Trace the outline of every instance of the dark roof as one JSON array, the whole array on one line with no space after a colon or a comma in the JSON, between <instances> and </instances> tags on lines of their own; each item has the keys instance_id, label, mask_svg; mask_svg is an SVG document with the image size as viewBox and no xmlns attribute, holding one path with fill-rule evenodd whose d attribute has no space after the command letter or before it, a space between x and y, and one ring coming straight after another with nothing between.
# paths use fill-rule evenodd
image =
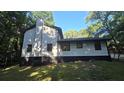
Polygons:
<instances>
[{"instance_id":1,"label":"dark roof","mask_svg":"<svg viewBox=\"0 0 124 93\"><path fill-rule=\"evenodd\" d=\"M60 27L54 26L50 26L46 25L49 27L56 29L60 35L61 39L63 39L63 35L62 30Z\"/></svg>"},{"instance_id":2,"label":"dark roof","mask_svg":"<svg viewBox=\"0 0 124 93\"><path fill-rule=\"evenodd\" d=\"M61 39L63 39L63 35L62 30L60 27L55 26L51 26L45 25L46 26L56 29L60 35ZM25 32L28 30L32 29L36 27L36 25L32 25L32 26L26 29Z\"/></svg>"},{"instance_id":3,"label":"dark roof","mask_svg":"<svg viewBox=\"0 0 124 93\"><path fill-rule=\"evenodd\" d=\"M61 43L62 42L78 42L91 41L107 41L111 39L108 38L70 38L66 39L62 39L57 41Z\"/></svg>"},{"instance_id":4,"label":"dark roof","mask_svg":"<svg viewBox=\"0 0 124 93\"><path fill-rule=\"evenodd\" d=\"M29 27L30 28L25 29L25 32L28 30L32 29L36 27L36 25L33 25Z\"/></svg>"}]
</instances>

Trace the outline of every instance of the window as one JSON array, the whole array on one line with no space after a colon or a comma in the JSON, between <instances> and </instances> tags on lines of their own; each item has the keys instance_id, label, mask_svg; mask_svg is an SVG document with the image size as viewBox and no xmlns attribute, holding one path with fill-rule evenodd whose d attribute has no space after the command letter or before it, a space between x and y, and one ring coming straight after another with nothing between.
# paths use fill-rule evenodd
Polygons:
<instances>
[{"instance_id":1,"label":"window","mask_svg":"<svg viewBox=\"0 0 124 93\"><path fill-rule=\"evenodd\" d=\"M46 30L44 26L43 29L44 30Z\"/></svg>"},{"instance_id":2,"label":"window","mask_svg":"<svg viewBox=\"0 0 124 93\"><path fill-rule=\"evenodd\" d=\"M47 44L47 51L52 51L52 44Z\"/></svg>"},{"instance_id":3,"label":"window","mask_svg":"<svg viewBox=\"0 0 124 93\"><path fill-rule=\"evenodd\" d=\"M32 52L32 46L33 45L29 44L28 43L27 52Z\"/></svg>"},{"instance_id":4,"label":"window","mask_svg":"<svg viewBox=\"0 0 124 93\"><path fill-rule=\"evenodd\" d=\"M48 27L43 27L43 30L48 30Z\"/></svg>"},{"instance_id":5,"label":"window","mask_svg":"<svg viewBox=\"0 0 124 93\"><path fill-rule=\"evenodd\" d=\"M98 40L96 43L95 41L95 50L101 50L101 44Z\"/></svg>"},{"instance_id":6,"label":"window","mask_svg":"<svg viewBox=\"0 0 124 93\"><path fill-rule=\"evenodd\" d=\"M70 44L68 43L64 43L60 45L62 46L61 47L62 51L70 51Z\"/></svg>"},{"instance_id":7,"label":"window","mask_svg":"<svg viewBox=\"0 0 124 93\"><path fill-rule=\"evenodd\" d=\"M77 48L83 48L83 43L79 42L77 42Z\"/></svg>"}]
</instances>

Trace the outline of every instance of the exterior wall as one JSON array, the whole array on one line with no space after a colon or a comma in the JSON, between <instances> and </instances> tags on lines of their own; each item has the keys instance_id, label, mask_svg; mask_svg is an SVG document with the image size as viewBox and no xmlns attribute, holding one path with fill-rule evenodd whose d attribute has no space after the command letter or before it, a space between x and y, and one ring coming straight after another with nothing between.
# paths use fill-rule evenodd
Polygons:
<instances>
[{"instance_id":1,"label":"exterior wall","mask_svg":"<svg viewBox=\"0 0 124 93\"><path fill-rule=\"evenodd\" d=\"M27 52L27 48L28 46L26 45L31 44L33 45L35 38L35 32L36 28L29 30L25 32L23 41L22 52L22 57L28 57L33 56L32 53L34 52ZM31 47L33 48L32 51L34 48L34 46Z\"/></svg>"},{"instance_id":2,"label":"exterior wall","mask_svg":"<svg viewBox=\"0 0 124 93\"><path fill-rule=\"evenodd\" d=\"M27 30L24 36L22 51L22 57L40 57L45 55L46 56L54 57L57 56L58 52L57 47L57 40L61 38L60 37L58 31L56 31L56 29L46 26L42 26L44 27L42 29L41 26L35 26L37 27L28 31ZM48 52L47 49L47 44L48 44L51 43L52 45L52 52ZM32 46L32 52L27 52L28 43L29 44L33 45Z\"/></svg>"},{"instance_id":3,"label":"exterior wall","mask_svg":"<svg viewBox=\"0 0 124 93\"><path fill-rule=\"evenodd\" d=\"M106 46L106 42L104 41L101 42L101 50L95 50L94 43L93 41L88 41L83 43L83 48L77 48L76 43L71 42L70 45L70 51L62 51L60 47L60 46L61 45L56 42L61 39L60 36L60 35L56 29L54 28L52 28L48 26L43 25L43 24L42 20L38 20L36 23L36 27L30 30L26 31L25 35L24 36L22 51L22 56L26 62L31 60L35 61L34 60L38 59L37 61L39 62L41 60L43 61L44 56L50 57L52 60L56 58L60 58L60 57L64 59L69 58L69 60L74 59L72 60L77 59L83 59L83 58L88 56L92 58L94 55L94 57L97 56L97 57L100 56L100 59L106 57L108 59L109 59L108 55L109 57L108 51ZM47 44L52 44L52 51L50 52L47 51ZM32 52L27 52L28 43L29 44L33 45L32 46ZM86 58L88 59L90 58Z\"/></svg>"},{"instance_id":4,"label":"exterior wall","mask_svg":"<svg viewBox=\"0 0 124 93\"><path fill-rule=\"evenodd\" d=\"M51 57L53 57L57 56L58 51L57 50L57 41L59 38L58 30L57 32L56 29L51 28L47 26L44 26L45 30L43 30L42 35L42 53L43 55L47 55ZM47 44L51 44L50 43L52 44L52 52L48 52L47 49Z\"/></svg>"},{"instance_id":5,"label":"exterior wall","mask_svg":"<svg viewBox=\"0 0 124 93\"><path fill-rule=\"evenodd\" d=\"M108 51L107 50L106 43L105 42L101 42L101 50L95 50L94 43L95 42L84 42L83 44L83 48L78 48L76 47L76 43L70 43L70 51L62 51L60 48L59 50L60 52L59 51L59 56L108 56Z\"/></svg>"},{"instance_id":6,"label":"exterior wall","mask_svg":"<svg viewBox=\"0 0 124 93\"><path fill-rule=\"evenodd\" d=\"M32 57L39 57L43 54L41 54L42 45L41 47L42 43L41 40L42 36L43 22L43 21L39 19L38 21L37 19L36 25L36 29L34 30L35 34L34 37L34 41L32 45L33 46L32 49Z\"/></svg>"},{"instance_id":7,"label":"exterior wall","mask_svg":"<svg viewBox=\"0 0 124 93\"><path fill-rule=\"evenodd\" d=\"M38 32L37 33L36 28L30 30L25 32L24 38L22 52L22 57L41 57L42 55L46 55L51 57L64 56L108 56L108 50L107 52L106 42L101 42L101 50L95 50L94 43L95 42L84 42L83 44L83 48L78 48L76 47L76 43L70 43L70 51L63 51L60 49L60 45L58 43L57 45L57 40L61 39L58 37L60 37L57 31L54 29L47 26L42 26L46 29L44 31L40 30L40 32ZM48 44L51 43L53 48L52 51L53 52L48 52L47 49L47 44ZM32 52L27 52L27 46L28 44L32 44Z\"/></svg>"}]
</instances>

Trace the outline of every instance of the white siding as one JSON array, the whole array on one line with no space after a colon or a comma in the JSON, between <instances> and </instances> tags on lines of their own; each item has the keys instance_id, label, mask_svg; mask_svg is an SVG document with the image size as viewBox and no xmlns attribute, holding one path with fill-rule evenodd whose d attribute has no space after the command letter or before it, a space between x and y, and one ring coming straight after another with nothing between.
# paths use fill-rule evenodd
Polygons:
<instances>
[{"instance_id":1,"label":"white siding","mask_svg":"<svg viewBox=\"0 0 124 93\"><path fill-rule=\"evenodd\" d=\"M83 44L83 48L78 48L76 47L76 43L70 43L70 51L62 51L60 48L60 52L59 56L107 56L108 55L107 46L106 48L106 43L105 42L101 42L101 50L95 50L94 43L95 42L86 42L84 43Z\"/></svg>"},{"instance_id":2,"label":"white siding","mask_svg":"<svg viewBox=\"0 0 124 93\"><path fill-rule=\"evenodd\" d=\"M56 29L48 27L49 26L42 26L46 29L44 31L44 29L42 30L41 28L37 27L37 29L35 28L28 31L27 30L25 34L24 35L24 37L22 51L22 57L41 57L43 55L47 55L53 57L53 56L57 56L57 50L58 52L57 47L57 42L58 38L60 38L58 34L58 30L57 32ZM47 49L47 44L48 44L51 43L53 48L52 47L52 52L48 52ZM28 44L32 44L32 52L27 52L27 48Z\"/></svg>"},{"instance_id":3,"label":"white siding","mask_svg":"<svg viewBox=\"0 0 124 93\"><path fill-rule=\"evenodd\" d=\"M40 57L41 55L41 51L42 47L41 49L42 42L41 44L42 31L42 26L37 26L36 24L36 29L33 31L35 32L33 45L32 52L32 57Z\"/></svg>"},{"instance_id":4,"label":"white siding","mask_svg":"<svg viewBox=\"0 0 124 93\"><path fill-rule=\"evenodd\" d=\"M107 56L108 54L108 53L107 49L106 44L105 42L101 42L101 50L95 50L94 43L95 42L90 42L88 41L84 43L83 44L83 48L78 48L76 47L76 43L70 43L70 51L63 51L60 49L60 45L58 43L57 45L57 40L60 40L60 36L58 32L57 30L56 32L56 29L46 26L45 27L40 19L38 22L37 20L36 28L26 31L25 35L24 33L24 38L22 50L22 57L40 57L44 55L47 55L51 57L62 56ZM47 44L51 44L50 43L52 44L52 51L50 52L47 51ZM27 52L28 43L29 44L33 45L32 46L32 52Z\"/></svg>"},{"instance_id":5,"label":"white siding","mask_svg":"<svg viewBox=\"0 0 124 93\"><path fill-rule=\"evenodd\" d=\"M57 56L57 43L58 35L58 31L55 30L55 29L45 26L44 25L45 29L42 33L43 34L42 37L42 54L45 55L53 56ZM47 44L48 44L51 43L52 45L52 52L48 52L47 49Z\"/></svg>"},{"instance_id":6,"label":"white siding","mask_svg":"<svg viewBox=\"0 0 124 93\"><path fill-rule=\"evenodd\" d=\"M29 44L33 45L33 44L35 36L35 32L36 28L29 30L25 32L23 41L22 52L22 57L28 57L32 56L32 52L27 52L28 43ZM33 46L32 45L32 47L33 47ZM33 50L33 49L32 48L32 50Z\"/></svg>"}]
</instances>

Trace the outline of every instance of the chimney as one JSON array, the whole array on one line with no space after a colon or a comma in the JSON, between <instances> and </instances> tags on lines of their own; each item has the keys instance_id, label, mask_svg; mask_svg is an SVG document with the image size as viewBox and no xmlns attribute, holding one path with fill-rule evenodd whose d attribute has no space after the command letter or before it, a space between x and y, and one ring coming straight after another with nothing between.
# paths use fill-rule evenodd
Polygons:
<instances>
[{"instance_id":1,"label":"chimney","mask_svg":"<svg viewBox=\"0 0 124 93\"><path fill-rule=\"evenodd\" d=\"M42 19L38 19L36 22L36 32L39 33L41 31L44 24L43 20Z\"/></svg>"},{"instance_id":2,"label":"chimney","mask_svg":"<svg viewBox=\"0 0 124 93\"><path fill-rule=\"evenodd\" d=\"M34 55L37 56L41 56L41 47L42 43L41 40L42 34L42 30L44 23L42 19L38 19L36 22L36 30L35 34L34 47L34 52L35 50Z\"/></svg>"},{"instance_id":3,"label":"chimney","mask_svg":"<svg viewBox=\"0 0 124 93\"><path fill-rule=\"evenodd\" d=\"M42 19L38 19L36 22L36 26L43 26L44 23Z\"/></svg>"}]
</instances>

